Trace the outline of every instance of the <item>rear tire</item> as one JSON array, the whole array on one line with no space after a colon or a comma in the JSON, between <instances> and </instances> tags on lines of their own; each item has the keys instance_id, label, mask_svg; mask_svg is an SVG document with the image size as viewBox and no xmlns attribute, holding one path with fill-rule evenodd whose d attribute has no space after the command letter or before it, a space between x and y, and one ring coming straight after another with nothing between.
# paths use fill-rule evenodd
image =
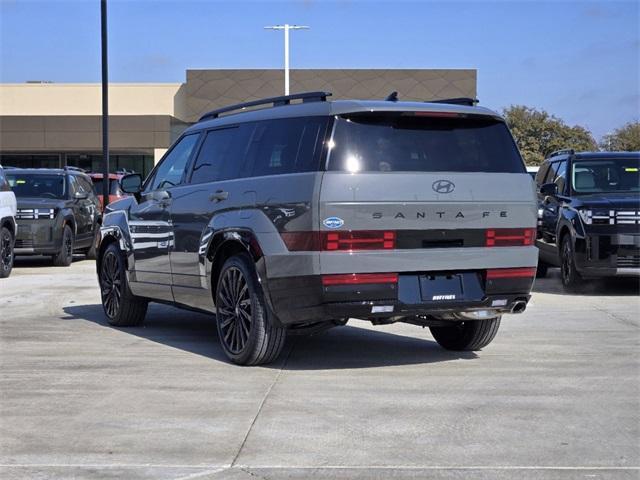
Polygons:
<instances>
[{"instance_id":1,"label":"rear tire","mask_svg":"<svg viewBox=\"0 0 640 480\"><path fill-rule=\"evenodd\" d=\"M99 225L97 225L97 230L92 241L92 243L85 253L86 258L90 260L95 260L97 257L97 244L99 233Z\"/></svg>"},{"instance_id":2,"label":"rear tire","mask_svg":"<svg viewBox=\"0 0 640 480\"><path fill-rule=\"evenodd\" d=\"M216 321L219 339L225 353L232 362L241 365L257 365L273 362L281 353L286 337L286 330L274 324L273 317L265 302L264 294L252 261L246 254L231 256L223 265L218 279L216 291Z\"/></svg>"},{"instance_id":3,"label":"rear tire","mask_svg":"<svg viewBox=\"0 0 640 480\"><path fill-rule=\"evenodd\" d=\"M107 247L102 256L100 267L99 280L103 309L111 325L119 327L139 326L143 323L149 302L132 294L127 281L125 261L122 253L116 244L112 243Z\"/></svg>"},{"instance_id":4,"label":"rear tire","mask_svg":"<svg viewBox=\"0 0 640 480\"><path fill-rule=\"evenodd\" d=\"M12 232L8 228L3 226L0 230L0 278L8 278L13 268L14 258L14 240Z\"/></svg>"},{"instance_id":5,"label":"rear tire","mask_svg":"<svg viewBox=\"0 0 640 480\"><path fill-rule=\"evenodd\" d=\"M69 225L65 225L63 230L62 239L62 243L59 252L53 256L53 266L68 266L72 264L73 258L74 241L73 236L73 232Z\"/></svg>"},{"instance_id":6,"label":"rear tire","mask_svg":"<svg viewBox=\"0 0 640 480\"><path fill-rule=\"evenodd\" d=\"M583 285L583 279L576 269L574 251L571 236L567 234L563 238L561 245L560 255L561 269L561 276L563 287L568 291L574 291Z\"/></svg>"},{"instance_id":7,"label":"rear tire","mask_svg":"<svg viewBox=\"0 0 640 480\"><path fill-rule=\"evenodd\" d=\"M452 326L438 327L430 327L430 330L435 340L444 348L448 350L459 351L469 351L480 350L489 344L495 337L500 326L501 316L491 319L456 322Z\"/></svg>"},{"instance_id":8,"label":"rear tire","mask_svg":"<svg viewBox=\"0 0 640 480\"><path fill-rule=\"evenodd\" d=\"M536 271L536 278L544 278L547 276L548 272L549 265L540 260L539 259Z\"/></svg>"}]
</instances>

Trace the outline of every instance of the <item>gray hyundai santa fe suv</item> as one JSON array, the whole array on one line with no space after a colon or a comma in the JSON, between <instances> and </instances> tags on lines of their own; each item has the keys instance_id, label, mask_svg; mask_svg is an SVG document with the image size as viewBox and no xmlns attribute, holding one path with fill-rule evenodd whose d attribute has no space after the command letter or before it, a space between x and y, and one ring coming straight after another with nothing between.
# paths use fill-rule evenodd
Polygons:
<instances>
[{"instance_id":1,"label":"gray hyundai santa fe suv","mask_svg":"<svg viewBox=\"0 0 640 480\"><path fill-rule=\"evenodd\" d=\"M111 324L124 327L142 324L150 300L215 314L220 342L226 355L237 364L253 365L272 361L280 354L287 333L316 332L356 318L379 324L402 322L429 327L436 341L447 350L478 350L489 344L497 333L502 314L524 312L535 276L538 254L535 243L537 214L535 188L502 117L465 99L429 103L390 101L327 101L328 92L310 92L231 106L208 113L183 133L143 183L139 175L127 175L120 181L124 191L135 194L110 205L104 217L97 266L104 310Z\"/></svg>"}]
</instances>

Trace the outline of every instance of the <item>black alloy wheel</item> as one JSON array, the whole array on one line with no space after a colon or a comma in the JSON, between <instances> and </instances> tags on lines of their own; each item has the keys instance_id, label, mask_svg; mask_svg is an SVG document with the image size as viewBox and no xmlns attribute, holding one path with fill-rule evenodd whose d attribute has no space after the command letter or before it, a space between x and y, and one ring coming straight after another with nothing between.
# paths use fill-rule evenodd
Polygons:
<instances>
[{"instance_id":1,"label":"black alloy wheel","mask_svg":"<svg viewBox=\"0 0 640 480\"><path fill-rule=\"evenodd\" d=\"M53 264L56 266L68 266L72 264L73 258L74 243L73 232L69 225L65 225L62 234L62 241L60 249L58 253L53 256Z\"/></svg>"},{"instance_id":2,"label":"black alloy wheel","mask_svg":"<svg viewBox=\"0 0 640 480\"><path fill-rule=\"evenodd\" d=\"M111 243L106 248L99 261L99 280L103 309L108 319L109 324L119 327L131 327L141 325L145 318L149 300L134 295L130 290L126 273L126 262L123 254L116 243Z\"/></svg>"},{"instance_id":3,"label":"black alloy wheel","mask_svg":"<svg viewBox=\"0 0 640 480\"><path fill-rule=\"evenodd\" d=\"M232 256L225 261L218 277L215 294L216 316L218 336L224 352L231 361L240 365L255 365L269 363L275 360L282 350L286 336L286 331L266 303L263 289L258 277L253 259L247 254L242 253Z\"/></svg>"},{"instance_id":4,"label":"black alloy wheel","mask_svg":"<svg viewBox=\"0 0 640 480\"><path fill-rule=\"evenodd\" d=\"M8 228L2 227L0 231L0 278L5 278L9 276L13 267L14 259L14 242L12 233Z\"/></svg>"},{"instance_id":5,"label":"black alloy wheel","mask_svg":"<svg viewBox=\"0 0 640 480\"><path fill-rule=\"evenodd\" d=\"M574 255L574 251L570 235L565 235L562 241L560 258L561 262L561 273L562 283L565 288L569 290L577 289L582 283L582 279L576 268Z\"/></svg>"},{"instance_id":6,"label":"black alloy wheel","mask_svg":"<svg viewBox=\"0 0 640 480\"><path fill-rule=\"evenodd\" d=\"M252 307L247 283L240 269L236 267L231 267L225 271L220 281L221 285L218 292L218 310L221 338L227 350L235 355L240 354L244 349L249 339L252 323Z\"/></svg>"},{"instance_id":7,"label":"black alloy wheel","mask_svg":"<svg viewBox=\"0 0 640 480\"><path fill-rule=\"evenodd\" d=\"M109 318L116 318L120 310L123 284L122 281L122 275L119 267L118 258L113 250L107 251L102 260L100 276L102 301L105 312Z\"/></svg>"}]
</instances>

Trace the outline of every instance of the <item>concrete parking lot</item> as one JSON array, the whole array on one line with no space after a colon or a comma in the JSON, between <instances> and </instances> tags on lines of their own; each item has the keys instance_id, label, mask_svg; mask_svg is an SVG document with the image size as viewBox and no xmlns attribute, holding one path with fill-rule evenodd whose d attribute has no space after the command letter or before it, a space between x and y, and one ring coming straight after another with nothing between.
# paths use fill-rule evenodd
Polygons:
<instances>
[{"instance_id":1,"label":"concrete parking lot","mask_svg":"<svg viewBox=\"0 0 640 480\"><path fill-rule=\"evenodd\" d=\"M498 338L482 352L456 354L439 349L427 330L408 325L373 327L357 320L319 336L290 340L281 359L272 367L235 367L224 360L211 317L157 305L150 308L145 328L113 329L103 320L93 262L78 259L70 268L53 268L44 259L20 259L10 279L0 281L0 386L0 478L253 479L307 478L554 479L640 478L640 306L637 280L598 281L579 295L567 295L561 290L557 273L537 282L532 303L526 314L505 317Z\"/></svg>"}]
</instances>

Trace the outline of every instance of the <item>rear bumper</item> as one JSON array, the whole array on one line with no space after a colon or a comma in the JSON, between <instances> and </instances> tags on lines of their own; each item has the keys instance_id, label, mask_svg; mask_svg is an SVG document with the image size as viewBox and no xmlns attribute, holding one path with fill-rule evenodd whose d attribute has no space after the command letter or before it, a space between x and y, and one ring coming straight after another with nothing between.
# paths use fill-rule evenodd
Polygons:
<instances>
[{"instance_id":1,"label":"rear bumper","mask_svg":"<svg viewBox=\"0 0 640 480\"><path fill-rule=\"evenodd\" d=\"M640 276L640 233L634 234L604 234L594 233L587 235L584 239L576 241L576 267L582 276L587 277L620 276Z\"/></svg>"},{"instance_id":2,"label":"rear bumper","mask_svg":"<svg viewBox=\"0 0 640 480\"><path fill-rule=\"evenodd\" d=\"M358 318L372 320L389 320L420 315L443 316L454 313L490 310L497 314L510 313L518 301L528 303L534 277L518 279L485 280L484 271L465 271L463 272L436 272L444 274L460 274L471 281L464 283L462 297L455 300L425 299L424 287L421 279L425 275L420 273L404 273L399 275L397 284L332 285L326 286L322 284L322 277L318 275L269 279L268 290L271 302L277 316L283 325L287 325L350 318Z\"/></svg>"}]
</instances>

